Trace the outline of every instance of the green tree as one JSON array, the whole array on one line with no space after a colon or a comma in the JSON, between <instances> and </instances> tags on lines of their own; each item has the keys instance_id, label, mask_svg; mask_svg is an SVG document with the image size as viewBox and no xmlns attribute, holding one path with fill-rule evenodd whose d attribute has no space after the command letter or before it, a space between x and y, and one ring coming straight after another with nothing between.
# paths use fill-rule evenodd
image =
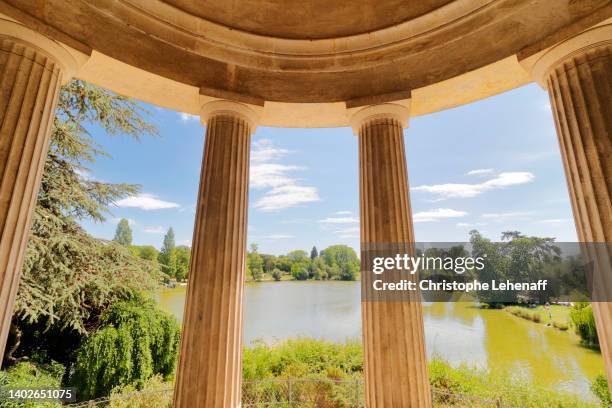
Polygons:
<instances>
[{"instance_id":1,"label":"green tree","mask_svg":"<svg viewBox=\"0 0 612 408\"><path fill-rule=\"evenodd\" d=\"M258 248L257 244L251 244L251 251L247 255L247 270L255 281L260 281L263 277L263 259L261 255L257 252Z\"/></svg>"},{"instance_id":2,"label":"green tree","mask_svg":"<svg viewBox=\"0 0 612 408\"><path fill-rule=\"evenodd\" d=\"M9 363L17 361L20 355L26 355L29 351L18 346L28 343L51 355L58 361L69 359L72 345L78 345L80 336L96 326L100 313L113 302L129 297L133 291L151 289L155 286L154 266L150 263L134 257L127 248L112 242L106 243L92 237L81 228L77 221L87 219L102 222L108 213L109 205L138 191L137 185L104 183L88 177L86 164L94 162L97 157L107 155L95 144L88 131L88 127L98 127L110 135L127 135L137 139L146 134L155 134L157 130L145 121L142 106L132 100L80 81L73 81L62 87L51 132L50 144L32 221L30 237L25 255L21 281L15 302L13 321L5 361ZM45 332L44 338L34 335ZM59 343L63 347L51 347Z\"/></svg>"},{"instance_id":3,"label":"green tree","mask_svg":"<svg viewBox=\"0 0 612 408\"><path fill-rule=\"evenodd\" d=\"M176 276L177 280L182 281L187 279L189 271L190 259L191 253L191 249L186 246L178 246L175 251L176 253Z\"/></svg>"},{"instance_id":4,"label":"green tree","mask_svg":"<svg viewBox=\"0 0 612 408\"><path fill-rule=\"evenodd\" d=\"M270 273L276 268L277 264L277 257L273 255L266 254L262 254L264 272L269 273Z\"/></svg>"},{"instance_id":5,"label":"green tree","mask_svg":"<svg viewBox=\"0 0 612 408\"><path fill-rule=\"evenodd\" d=\"M581 343L585 346L593 348L599 348L599 341L594 317L591 304L585 302L576 302L570 312L570 319L577 333L581 339Z\"/></svg>"},{"instance_id":6,"label":"green tree","mask_svg":"<svg viewBox=\"0 0 612 408\"><path fill-rule=\"evenodd\" d=\"M159 252L154 246L150 245L145 245L141 246L131 246L130 249L133 254L138 257L145 260L157 263Z\"/></svg>"},{"instance_id":7,"label":"green tree","mask_svg":"<svg viewBox=\"0 0 612 408\"><path fill-rule=\"evenodd\" d=\"M319 255L318 254L318 252L316 246L313 246L312 250L311 248L310 257L313 262Z\"/></svg>"},{"instance_id":8,"label":"green tree","mask_svg":"<svg viewBox=\"0 0 612 408\"><path fill-rule=\"evenodd\" d=\"M274 268L271 274L274 280L276 281L280 281L282 278L282 273L278 268Z\"/></svg>"},{"instance_id":9,"label":"green tree","mask_svg":"<svg viewBox=\"0 0 612 408\"><path fill-rule=\"evenodd\" d=\"M297 280L307 280L309 276L307 266L307 264L297 262L292 265L291 270L292 276Z\"/></svg>"},{"instance_id":10,"label":"green tree","mask_svg":"<svg viewBox=\"0 0 612 408\"><path fill-rule=\"evenodd\" d=\"M83 400L109 395L113 388L130 384L140 386L155 374L159 374L168 379L174 370L178 353L180 330L179 324L173 316L156 308L152 300L138 296L130 301L118 302L106 310L100 318L104 327L88 339L78 350L75 369L70 381L79 391L78 397Z\"/></svg>"},{"instance_id":11,"label":"green tree","mask_svg":"<svg viewBox=\"0 0 612 408\"><path fill-rule=\"evenodd\" d=\"M328 274L331 279L354 280L358 278L360 266L359 258L353 249L345 245L332 245L321 252L320 258L322 257L328 269Z\"/></svg>"},{"instance_id":12,"label":"green tree","mask_svg":"<svg viewBox=\"0 0 612 408\"><path fill-rule=\"evenodd\" d=\"M130 246L132 243L132 231L128 219L122 218L118 224L116 230L115 235L113 241L125 246Z\"/></svg>"},{"instance_id":13,"label":"green tree","mask_svg":"<svg viewBox=\"0 0 612 408\"><path fill-rule=\"evenodd\" d=\"M158 260L162 268L162 271L167 275L176 278L177 274L177 257L176 250L175 235L172 227L170 227L164 237L162 248L159 255Z\"/></svg>"},{"instance_id":14,"label":"green tree","mask_svg":"<svg viewBox=\"0 0 612 408\"><path fill-rule=\"evenodd\" d=\"M293 250L287 254L288 258L294 263L304 263L308 261L309 259L308 255L306 251L300 250Z\"/></svg>"}]
</instances>

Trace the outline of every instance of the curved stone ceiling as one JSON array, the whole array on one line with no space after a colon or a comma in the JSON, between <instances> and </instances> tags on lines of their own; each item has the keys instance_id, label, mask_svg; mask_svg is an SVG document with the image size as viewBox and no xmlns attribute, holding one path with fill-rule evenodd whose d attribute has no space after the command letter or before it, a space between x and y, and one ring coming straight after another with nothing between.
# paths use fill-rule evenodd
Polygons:
<instances>
[{"instance_id":1,"label":"curved stone ceiling","mask_svg":"<svg viewBox=\"0 0 612 408\"><path fill-rule=\"evenodd\" d=\"M519 54L528 56L600 22L612 17L612 0L163 0L0 0L0 12L83 52L96 52L131 66L187 86L198 88L203 95L241 100L250 103L276 102L287 103L328 103L348 101L350 105L404 98L416 90L446 81ZM485 85L498 91L507 85L495 86L505 78L491 78Z\"/></svg>"},{"instance_id":2,"label":"curved stone ceiling","mask_svg":"<svg viewBox=\"0 0 612 408\"><path fill-rule=\"evenodd\" d=\"M240 1L220 0L167 0L166 2L178 9L208 21L239 30L263 36L291 39L311 39L334 38L366 33L397 25L429 13L453 1L454 0L389 0L385 1L357 0L247 0Z\"/></svg>"}]
</instances>

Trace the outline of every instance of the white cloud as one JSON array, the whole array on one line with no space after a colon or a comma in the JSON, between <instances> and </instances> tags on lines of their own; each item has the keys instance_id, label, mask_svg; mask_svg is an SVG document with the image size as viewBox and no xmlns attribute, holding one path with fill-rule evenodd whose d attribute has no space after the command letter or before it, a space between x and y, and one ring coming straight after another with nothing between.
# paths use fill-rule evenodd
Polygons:
<instances>
[{"instance_id":1,"label":"white cloud","mask_svg":"<svg viewBox=\"0 0 612 408\"><path fill-rule=\"evenodd\" d=\"M172 202L164 201L156 198L154 195L150 194L143 193L137 195L128 197L117 201L116 206L123 208L139 208L145 210L154 210L163 209L178 208L181 206L179 204Z\"/></svg>"},{"instance_id":2,"label":"white cloud","mask_svg":"<svg viewBox=\"0 0 612 408\"><path fill-rule=\"evenodd\" d=\"M505 221L509 219L527 219L533 214L530 212L507 212L503 213L486 213L481 215L481 218L487 219L491 219L497 221Z\"/></svg>"},{"instance_id":3,"label":"white cloud","mask_svg":"<svg viewBox=\"0 0 612 408\"><path fill-rule=\"evenodd\" d=\"M332 224L342 224L359 223L358 219L354 217L327 217L329 218L322 219L318 221L319 223Z\"/></svg>"},{"instance_id":4,"label":"white cloud","mask_svg":"<svg viewBox=\"0 0 612 408\"><path fill-rule=\"evenodd\" d=\"M293 184L297 181L295 179L287 175L287 173L298 170L302 170L305 169L299 166L279 164L277 163L267 163L263 164L258 164L250 167L250 186L257 189L280 187L289 184Z\"/></svg>"},{"instance_id":5,"label":"white cloud","mask_svg":"<svg viewBox=\"0 0 612 408\"><path fill-rule=\"evenodd\" d=\"M441 219L455 218L459 218L467 215L467 212L450 209L442 208L430 210L428 211L418 212L413 215L413 220L415 223L424 222L435 222Z\"/></svg>"},{"instance_id":6,"label":"white cloud","mask_svg":"<svg viewBox=\"0 0 612 408\"><path fill-rule=\"evenodd\" d=\"M425 192L438 195L441 199L454 198L467 198L474 197L488 191L495 189L502 189L511 186L529 183L533 181L535 177L531 172L508 172L501 173L495 177L481 183L473 184L456 184L452 183L433 185L425 185L412 188L412 190Z\"/></svg>"},{"instance_id":7,"label":"white cloud","mask_svg":"<svg viewBox=\"0 0 612 408\"><path fill-rule=\"evenodd\" d=\"M181 122L185 123L199 120L199 116L190 114L189 113L179 112L179 118Z\"/></svg>"},{"instance_id":8,"label":"white cloud","mask_svg":"<svg viewBox=\"0 0 612 408\"><path fill-rule=\"evenodd\" d=\"M250 186L255 189L266 190L263 196L254 202L253 208L263 211L272 211L284 209L306 203L320 201L317 188L303 185L300 180L290 174L296 171L304 170L304 167L269 162L282 157L289 153L286 149L275 149L269 139L263 139L254 144L252 156L256 164L250 166Z\"/></svg>"},{"instance_id":9,"label":"white cloud","mask_svg":"<svg viewBox=\"0 0 612 408\"><path fill-rule=\"evenodd\" d=\"M334 213L337 215L351 215L354 213L351 211L338 211Z\"/></svg>"},{"instance_id":10,"label":"white cloud","mask_svg":"<svg viewBox=\"0 0 612 408\"><path fill-rule=\"evenodd\" d=\"M539 220L538 223L546 224L551 225L560 225L573 222L572 221L572 220L567 218L564 218L560 219L547 219Z\"/></svg>"},{"instance_id":11,"label":"white cloud","mask_svg":"<svg viewBox=\"0 0 612 408\"><path fill-rule=\"evenodd\" d=\"M479 169L471 170L466 173L466 175L474 175L481 176L490 174L494 173L494 169L492 168L482 168L484 169Z\"/></svg>"},{"instance_id":12,"label":"white cloud","mask_svg":"<svg viewBox=\"0 0 612 408\"><path fill-rule=\"evenodd\" d=\"M302 186L288 184L283 186L274 188L263 197L259 199L254 203L253 207L263 211L273 211L292 207L304 203L320 201L320 198L315 187Z\"/></svg>"},{"instance_id":13,"label":"white cloud","mask_svg":"<svg viewBox=\"0 0 612 408\"><path fill-rule=\"evenodd\" d=\"M167 229L161 226L155 226L153 227L148 227L143 230L143 232L150 234L165 234L167 231Z\"/></svg>"},{"instance_id":14,"label":"white cloud","mask_svg":"<svg viewBox=\"0 0 612 408\"><path fill-rule=\"evenodd\" d=\"M253 150L251 154L251 161L256 162L263 162L272 160L277 159L283 157L289 153L289 150L285 149L277 148L273 147L271 140L267 139L262 139L253 143Z\"/></svg>"},{"instance_id":15,"label":"white cloud","mask_svg":"<svg viewBox=\"0 0 612 408\"><path fill-rule=\"evenodd\" d=\"M468 223L464 222L460 222L456 224L459 227L474 227L485 226L488 224L484 222Z\"/></svg>"}]
</instances>

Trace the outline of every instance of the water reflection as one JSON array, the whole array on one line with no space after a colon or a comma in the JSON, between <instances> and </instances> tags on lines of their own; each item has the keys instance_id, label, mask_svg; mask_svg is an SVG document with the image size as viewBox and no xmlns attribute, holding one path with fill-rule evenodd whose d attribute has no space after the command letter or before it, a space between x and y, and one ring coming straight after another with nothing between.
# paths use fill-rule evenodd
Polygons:
<instances>
[{"instance_id":1,"label":"water reflection","mask_svg":"<svg viewBox=\"0 0 612 408\"><path fill-rule=\"evenodd\" d=\"M436 354L454 364L465 363L495 370L503 370L528 376L537 383L590 396L590 379L604 370L602 356L597 352L580 347L576 336L569 332L563 332L521 319L499 310L482 310L467 302L454 303L427 303L423 305L427 348L429 356ZM343 342L347 338L361 339L360 286L355 282L308 282L249 283L246 290L244 340L246 344L260 338L270 342L279 341L288 337L305 336ZM185 288L163 289L159 294L160 306L182 319L185 294Z\"/></svg>"}]
</instances>

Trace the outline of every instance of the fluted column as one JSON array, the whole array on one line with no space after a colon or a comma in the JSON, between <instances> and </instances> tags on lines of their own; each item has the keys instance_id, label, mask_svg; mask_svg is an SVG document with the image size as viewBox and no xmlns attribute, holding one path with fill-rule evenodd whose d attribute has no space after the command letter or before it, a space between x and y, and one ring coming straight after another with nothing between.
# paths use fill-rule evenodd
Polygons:
<instances>
[{"instance_id":1,"label":"fluted column","mask_svg":"<svg viewBox=\"0 0 612 408\"><path fill-rule=\"evenodd\" d=\"M385 300L384 295L372 300L369 289L372 284L372 273L367 273L372 251L410 251L415 239L413 230L403 132L403 128L408 119L408 109L398 104L384 104L367 107L352 116L353 127L358 136L359 142L361 244L362 248L362 318L365 361L365 385L366 407L371 408L426 408L432 405L428 379L422 311L422 305L413 292L400 299L394 294L393 299Z\"/></svg>"},{"instance_id":2,"label":"fluted column","mask_svg":"<svg viewBox=\"0 0 612 408\"><path fill-rule=\"evenodd\" d=\"M77 65L74 58L60 45L14 22L0 19L0 302L0 356L4 353L12 316L14 301L19 284L23 257L29 234L32 211L35 205L48 148L50 132L59 89L62 81L69 79Z\"/></svg>"},{"instance_id":3,"label":"fluted column","mask_svg":"<svg viewBox=\"0 0 612 408\"><path fill-rule=\"evenodd\" d=\"M612 262L609 249L612 241L612 23L594 28L553 47L539 57L532 70L538 81L548 89L568 185L577 232L581 242L602 244L584 246L595 266L595 295L597 301L592 303L602 355L606 365L609 384L612 391L612 303L606 300L612 300Z\"/></svg>"},{"instance_id":4,"label":"fluted column","mask_svg":"<svg viewBox=\"0 0 612 408\"><path fill-rule=\"evenodd\" d=\"M227 101L215 101L202 106L201 118L206 127L205 145L192 248L192 253L174 401L174 407L199 408L235 408L240 405L241 390L243 299L245 272L250 139L256 124L256 114L245 105Z\"/></svg>"}]
</instances>

